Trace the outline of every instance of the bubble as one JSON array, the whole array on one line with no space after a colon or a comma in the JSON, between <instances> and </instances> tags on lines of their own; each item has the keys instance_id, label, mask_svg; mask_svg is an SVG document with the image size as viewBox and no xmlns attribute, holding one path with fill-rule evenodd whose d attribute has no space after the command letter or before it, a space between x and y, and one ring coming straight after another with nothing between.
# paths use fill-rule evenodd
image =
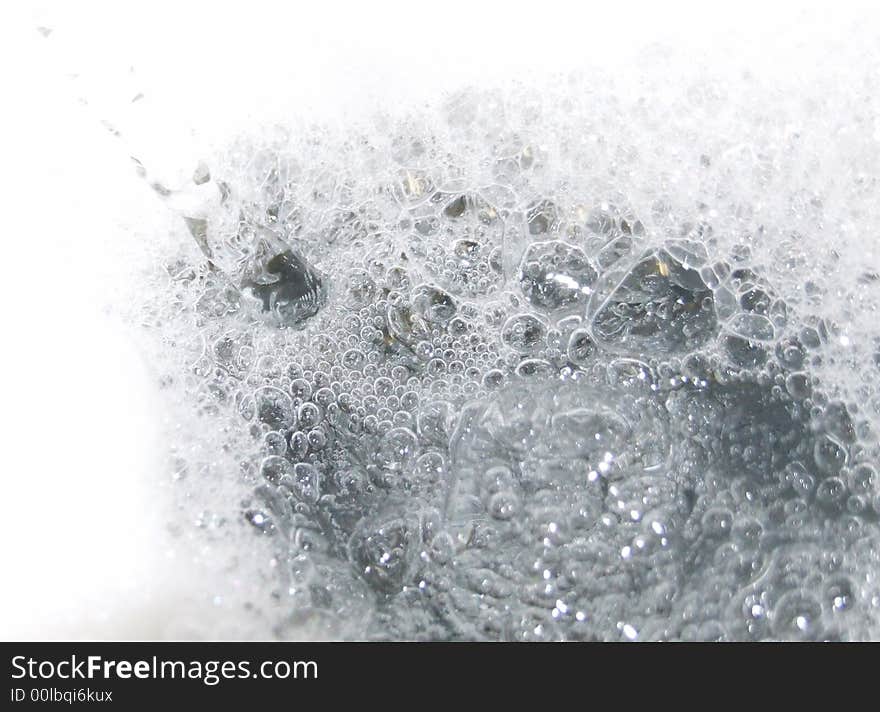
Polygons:
<instances>
[{"instance_id":1,"label":"bubble","mask_svg":"<svg viewBox=\"0 0 880 712\"><path fill-rule=\"evenodd\" d=\"M592 291L592 286L598 275L586 255L581 249L558 240L534 243L525 252L520 267L521 274L520 285L526 297L534 306L553 311L585 305Z\"/></svg>"},{"instance_id":2,"label":"bubble","mask_svg":"<svg viewBox=\"0 0 880 712\"><path fill-rule=\"evenodd\" d=\"M348 544L350 559L357 573L375 590L388 594L398 592L407 583L416 561L418 544L420 539L420 530L417 519L389 514L372 518L366 518L359 523Z\"/></svg>"},{"instance_id":3,"label":"bubble","mask_svg":"<svg viewBox=\"0 0 880 712\"><path fill-rule=\"evenodd\" d=\"M834 438L827 434L819 437L816 441L813 454L816 463L820 470L829 474L837 474L847 461L847 452L843 445Z\"/></svg>"},{"instance_id":4,"label":"bubble","mask_svg":"<svg viewBox=\"0 0 880 712\"><path fill-rule=\"evenodd\" d=\"M264 436L264 447L267 453L271 455L282 456L287 452L287 441L283 433L276 431L271 431Z\"/></svg>"},{"instance_id":5,"label":"bubble","mask_svg":"<svg viewBox=\"0 0 880 712\"><path fill-rule=\"evenodd\" d=\"M446 446L452 431L454 416L454 412L450 403L440 400L429 402L423 405L417 416L417 427L419 435L426 441L437 445Z\"/></svg>"},{"instance_id":6,"label":"bubble","mask_svg":"<svg viewBox=\"0 0 880 712\"><path fill-rule=\"evenodd\" d=\"M293 423L295 417L292 399L288 395L279 389L271 386L266 386L256 390L253 396L257 418L274 430L285 429Z\"/></svg>"},{"instance_id":7,"label":"bubble","mask_svg":"<svg viewBox=\"0 0 880 712\"><path fill-rule=\"evenodd\" d=\"M416 461L415 466L417 477L420 483L428 485L435 485L443 482L447 475L447 465L446 460L442 453L435 451L429 451L419 456Z\"/></svg>"},{"instance_id":8,"label":"bubble","mask_svg":"<svg viewBox=\"0 0 880 712\"><path fill-rule=\"evenodd\" d=\"M764 526L756 519L752 517L741 517L734 522L732 529L732 536L741 548L746 549L754 548L758 546L764 533Z\"/></svg>"},{"instance_id":9,"label":"bubble","mask_svg":"<svg viewBox=\"0 0 880 712\"><path fill-rule=\"evenodd\" d=\"M487 509L491 517L498 520L505 521L509 520L516 516L520 506L519 501L514 493L503 491L496 493L490 498Z\"/></svg>"},{"instance_id":10,"label":"bubble","mask_svg":"<svg viewBox=\"0 0 880 712\"><path fill-rule=\"evenodd\" d=\"M596 354L597 350L595 343L587 330L583 329L576 329L570 335L567 347L567 354L569 359L575 364L582 365L590 362Z\"/></svg>"},{"instance_id":11,"label":"bubble","mask_svg":"<svg viewBox=\"0 0 880 712\"><path fill-rule=\"evenodd\" d=\"M832 506L841 503L846 493L846 486L842 479L835 477L831 477L821 481L816 489L816 500L820 503L826 506Z\"/></svg>"},{"instance_id":12,"label":"bubble","mask_svg":"<svg viewBox=\"0 0 880 712\"><path fill-rule=\"evenodd\" d=\"M482 383L485 388L489 390L494 390L500 388L504 383L505 379L504 372L499 369L489 369L484 375L482 379Z\"/></svg>"},{"instance_id":13,"label":"bubble","mask_svg":"<svg viewBox=\"0 0 880 712\"><path fill-rule=\"evenodd\" d=\"M336 402L337 398L333 388L329 386L325 386L318 389L315 393L313 399L318 406L324 409Z\"/></svg>"},{"instance_id":14,"label":"bubble","mask_svg":"<svg viewBox=\"0 0 880 712\"><path fill-rule=\"evenodd\" d=\"M730 535L733 526L734 518L732 512L726 509L718 508L714 508L707 511L703 516L701 522L702 530L705 535L716 538L725 537Z\"/></svg>"},{"instance_id":15,"label":"bubble","mask_svg":"<svg viewBox=\"0 0 880 712\"><path fill-rule=\"evenodd\" d=\"M327 298L327 288L324 277L308 263L304 257L290 248L271 257L244 282L260 301L264 311L272 313L285 325L296 326L310 317L314 316L325 303Z\"/></svg>"},{"instance_id":16,"label":"bubble","mask_svg":"<svg viewBox=\"0 0 880 712\"><path fill-rule=\"evenodd\" d=\"M526 219L527 219L529 233L532 235L538 235L547 233L554 227L558 219L558 212L556 207L552 202L544 200L533 204L527 211Z\"/></svg>"},{"instance_id":17,"label":"bubble","mask_svg":"<svg viewBox=\"0 0 880 712\"><path fill-rule=\"evenodd\" d=\"M869 464L863 463L853 467L847 478L847 490L864 495L869 496L873 495L877 490L877 486L878 480L875 468Z\"/></svg>"},{"instance_id":18,"label":"bubble","mask_svg":"<svg viewBox=\"0 0 880 712\"><path fill-rule=\"evenodd\" d=\"M412 345L430 338L430 330L426 321L406 304L396 306L390 305L387 310L387 322L389 334L394 339L404 344Z\"/></svg>"},{"instance_id":19,"label":"bubble","mask_svg":"<svg viewBox=\"0 0 880 712\"><path fill-rule=\"evenodd\" d=\"M461 195L450 201L445 207L443 211L444 215L449 218L458 218L463 215L467 207L467 196Z\"/></svg>"},{"instance_id":20,"label":"bubble","mask_svg":"<svg viewBox=\"0 0 880 712\"><path fill-rule=\"evenodd\" d=\"M292 460L299 461L305 457L308 451L309 446L307 433L300 431L295 431L290 435L289 444L289 455Z\"/></svg>"},{"instance_id":21,"label":"bubble","mask_svg":"<svg viewBox=\"0 0 880 712\"><path fill-rule=\"evenodd\" d=\"M615 359L607 366L607 377L610 384L631 387L652 386L656 381L656 377L653 371L645 362L635 359Z\"/></svg>"},{"instance_id":22,"label":"bubble","mask_svg":"<svg viewBox=\"0 0 880 712\"><path fill-rule=\"evenodd\" d=\"M320 426L309 431L307 435L307 439L310 449L316 452L322 450L327 444L327 437L325 431Z\"/></svg>"},{"instance_id":23,"label":"bubble","mask_svg":"<svg viewBox=\"0 0 880 712\"><path fill-rule=\"evenodd\" d=\"M430 550L430 556L432 560L442 565L448 563L453 560L456 548L454 538L447 532L439 532L431 541Z\"/></svg>"},{"instance_id":24,"label":"bubble","mask_svg":"<svg viewBox=\"0 0 880 712\"><path fill-rule=\"evenodd\" d=\"M826 582L824 589L826 603L832 612L836 614L840 614L849 612L855 604L857 597L853 583L847 576L837 576Z\"/></svg>"},{"instance_id":25,"label":"bubble","mask_svg":"<svg viewBox=\"0 0 880 712\"><path fill-rule=\"evenodd\" d=\"M856 439L853 423L846 405L840 402L835 401L827 404L822 415L821 422L823 428L835 439L842 444L853 443Z\"/></svg>"},{"instance_id":26,"label":"bubble","mask_svg":"<svg viewBox=\"0 0 880 712\"><path fill-rule=\"evenodd\" d=\"M788 466L787 473L793 490L801 496L807 496L813 493L816 485L816 478L799 462L795 461Z\"/></svg>"},{"instance_id":27,"label":"bubble","mask_svg":"<svg viewBox=\"0 0 880 712\"><path fill-rule=\"evenodd\" d=\"M729 323L728 328L739 336L751 341L773 341L775 337L775 330L770 320L763 316L756 314L743 313L735 316Z\"/></svg>"},{"instance_id":28,"label":"bubble","mask_svg":"<svg viewBox=\"0 0 880 712\"><path fill-rule=\"evenodd\" d=\"M555 375L556 371L551 363L543 359L525 359L518 364L516 371L517 376L524 378L541 378L546 379L551 378Z\"/></svg>"},{"instance_id":29,"label":"bubble","mask_svg":"<svg viewBox=\"0 0 880 712\"><path fill-rule=\"evenodd\" d=\"M799 369L803 366L805 358L805 349L796 337L786 337L778 341L775 349L777 358L784 367L795 370Z\"/></svg>"},{"instance_id":30,"label":"bubble","mask_svg":"<svg viewBox=\"0 0 880 712\"><path fill-rule=\"evenodd\" d=\"M586 226L591 232L608 236L619 235L643 235L645 231L642 223L629 211L625 209L621 210L618 206L608 203L604 203L591 210L586 221Z\"/></svg>"},{"instance_id":31,"label":"bubble","mask_svg":"<svg viewBox=\"0 0 880 712\"><path fill-rule=\"evenodd\" d=\"M365 361L365 357L362 351L353 348L346 351L343 355L342 361L346 368L353 370L356 370L363 366Z\"/></svg>"},{"instance_id":32,"label":"bubble","mask_svg":"<svg viewBox=\"0 0 880 712\"><path fill-rule=\"evenodd\" d=\"M412 411L418 406L420 399L419 393L413 390L408 390L403 393L400 400L401 407L408 411Z\"/></svg>"},{"instance_id":33,"label":"bubble","mask_svg":"<svg viewBox=\"0 0 880 712\"><path fill-rule=\"evenodd\" d=\"M285 476L293 476L293 468L289 461L277 455L272 455L264 459L261 464L260 469L261 475L269 482L275 485L280 484Z\"/></svg>"},{"instance_id":34,"label":"bubble","mask_svg":"<svg viewBox=\"0 0 880 712\"><path fill-rule=\"evenodd\" d=\"M785 386L788 393L795 399L802 400L810 396L811 390L811 385L808 376L804 373L792 373L787 376L785 380Z\"/></svg>"},{"instance_id":35,"label":"bubble","mask_svg":"<svg viewBox=\"0 0 880 712\"><path fill-rule=\"evenodd\" d=\"M322 418L321 408L316 404L311 402L307 402L300 405L298 412L298 418L299 426L304 429L308 428L312 428L320 423Z\"/></svg>"},{"instance_id":36,"label":"bubble","mask_svg":"<svg viewBox=\"0 0 880 712\"><path fill-rule=\"evenodd\" d=\"M537 318L528 314L520 314L512 317L505 323L502 329L501 337L504 343L511 348L521 353L532 353L541 347L547 335L547 326Z\"/></svg>"},{"instance_id":37,"label":"bubble","mask_svg":"<svg viewBox=\"0 0 880 712\"><path fill-rule=\"evenodd\" d=\"M308 463L300 463L294 464L293 469L292 481L289 486L297 498L304 502L311 503L316 503L320 495L319 487L320 481L320 474L314 466Z\"/></svg>"},{"instance_id":38,"label":"bubble","mask_svg":"<svg viewBox=\"0 0 880 712\"><path fill-rule=\"evenodd\" d=\"M591 301L591 320L593 336L603 347L626 352L653 353L663 355L682 352L700 346L714 336L717 326L713 295L689 260L680 261L667 250L661 250L644 257L624 274L616 272L603 276Z\"/></svg>"},{"instance_id":39,"label":"bubble","mask_svg":"<svg viewBox=\"0 0 880 712\"><path fill-rule=\"evenodd\" d=\"M308 400L312 394L312 387L308 380L298 377L291 382L290 393L294 400L303 401Z\"/></svg>"},{"instance_id":40,"label":"bubble","mask_svg":"<svg viewBox=\"0 0 880 712\"><path fill-rule=\"evenodd\" d=\"M393 428L383 437L379 447L379 460L382 467L397 470L401 469L415 456L418 449L418 439L412 431L406 428Z\"/></svg>"},{"instance_id":41,"label":"bubble","mask_svg":"<svg viewBox=\"0 0 880 712\"><path fill-rule=\"evenodd\" d=\"M420 285L413 290L412 303L414 311L427 322L443 324L449 321L455 314L457 309L456 304L451 295L438 287L431 285Z\"/></svg>"},{"instance_id":42,"label":"bubble","mask_svg":"<svg viewBox=\"0 0 880 712\"><path fill-rule=\"evenodd\" d=\"M759 344L742 337L734 335L726 335L723 340L726 353L734 365L744 368L753 369L763 366L767 359L767 353L765 348Z\"/></svg>"},{"instance_id":43,"label":"bubble","mask_svg":"<svg viewBox=\"0 0 880 712\"><path fill-rule=\"evenodd\" d=\"M824 634L824 629L822 623L822 609L821 604L810 592L802 590L788 591L772 608L773 633L782 639L807 640L821 640Z\"/></svg>"}]
</instances>

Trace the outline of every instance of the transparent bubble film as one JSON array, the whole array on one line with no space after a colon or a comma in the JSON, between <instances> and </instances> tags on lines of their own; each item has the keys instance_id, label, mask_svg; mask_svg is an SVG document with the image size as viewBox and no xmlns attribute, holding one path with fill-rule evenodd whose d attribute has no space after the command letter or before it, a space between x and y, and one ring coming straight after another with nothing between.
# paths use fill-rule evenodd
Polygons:
<instances>
[{"instance_id":1,"label":"transparent bubble film","mask_svg":"<svg viewBox=\"0 0 880 712\"><path fill-rule=\"evenodd\" d=\"M657 77L636 87L616 85L613 77L572 77L539 87L478 88L445 95L418 109L387 110L335 127L298 123L253 131L206 158L190 179L161 190L175 209L170 240L157 242L152 256L164 265L141 315L146 339L161 345L162 384L176 403L168 453L184 518L180 533L198 541L226 578L224 601L242 623L237 634L341 639L552 641L683 640L856 640L880 637L880 479L877 475L880 360L877 173L880 139L878 74L855 66L849 83L791 78L787 87L753 77Z\"/></svg>"}]
</instances>

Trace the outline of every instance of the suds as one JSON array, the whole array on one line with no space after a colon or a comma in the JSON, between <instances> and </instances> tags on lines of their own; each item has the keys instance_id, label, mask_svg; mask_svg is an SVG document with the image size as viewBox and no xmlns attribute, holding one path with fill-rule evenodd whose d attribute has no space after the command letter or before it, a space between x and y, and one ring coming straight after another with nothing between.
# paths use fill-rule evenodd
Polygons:
<instances>
[{"instance_id":1,"label":"suds","mask_svg":"<svg viewBox=\"0 0 880 712\"><path fill-rule=\"evenodd\" d=\"M210 195L197 216L213 254L235 255L210 269L181 224L178 247L162 254L168 277L153 284L146 322L188 434L172 444L186 496L213 509L200 523L259 563L237 570L240 600L280 637L545 640L618 639L857 639L876 636L878 607L877 354L876 162L880 146L869 130L844 130L836 116L863 117L877 79L855 69L847 87L820 82L780 88L752 77L671 79L657 72L636 91L577 77L542 89L464 90L418 112L384 115L343 131L297 126L241 139L187 187Z\"/></svg>"}]
</instances>

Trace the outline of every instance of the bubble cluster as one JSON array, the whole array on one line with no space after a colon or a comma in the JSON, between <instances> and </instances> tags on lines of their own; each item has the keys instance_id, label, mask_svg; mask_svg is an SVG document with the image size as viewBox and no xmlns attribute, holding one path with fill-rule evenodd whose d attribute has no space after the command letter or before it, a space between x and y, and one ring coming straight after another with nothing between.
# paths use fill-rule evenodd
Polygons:
<instances>
[{"instance_id":1,"label":"bubble cluster","mask_svg":"<svg viewBox=\"0 0 880 712\"><path fill-rule=\"evenodd\" d=\"M875 636L880 608L876 421L880 412L878 334L867 315L880 303L876 275L854 273L813 244L819 226L843 230L851 215L800 173L825 147L787 128L785 115L769 119L698 84L676 95L648 89L630 104L609 101L595 89L461 93L420 114L392 116L339 135L323 129L241 142L196 182L217 188L215 210L191 230L205 257L172 268L166 334L195 330L199 337L187 373L176 374L202 415L237 437L229 452L249 493L240 503L238 523L272 548L279 617L329 636L380 639L596 640L848 639Z\"/></svg>"}]
</instances>

